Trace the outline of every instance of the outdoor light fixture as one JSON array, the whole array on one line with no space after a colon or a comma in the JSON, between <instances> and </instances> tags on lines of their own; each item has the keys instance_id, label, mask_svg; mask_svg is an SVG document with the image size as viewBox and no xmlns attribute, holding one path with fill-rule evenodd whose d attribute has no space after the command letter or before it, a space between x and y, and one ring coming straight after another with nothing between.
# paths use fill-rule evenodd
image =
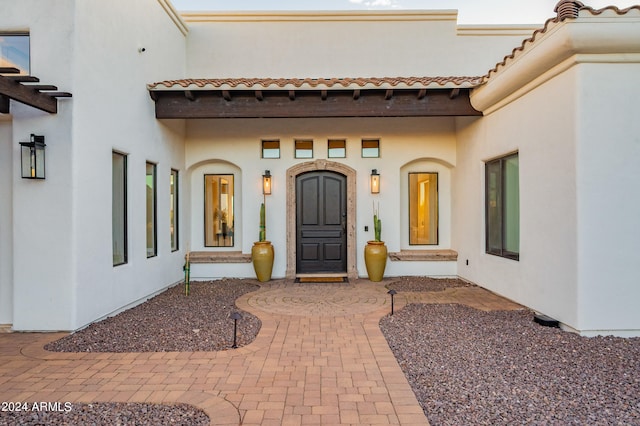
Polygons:
<instances>
[{"instance_id":1,"label":"outdoor light fixture","mask_svg":"<svg viewBox=\"0 0 640 426\"><path fill-rule=\"evenodd\" d=\"M393 289L392 289L388 291L388 293L391 297L391 315L395 314L394 313L394 295L397 294L397 291Z\"/></svg>"},{"instance_id":2,"label":"outdoor light fixture","mask_svg":"<svg viewBox=\"0 0 640 426\"><path fill-rule=\"evenodd\" d=\"M373 169L371 173L370 180L371 193L374 194L379 194L380 190L380 176L377 170L378 169Z\"/></svg>"},{"instance_id":3,"label":"outdoor light fixture","mask_svg":"<svg viewBox=\"0 0 640 426\"><path fill-rule=\"evenodd\" d=\"M232 347L234 349L238 347L237 344L237 321L242 318L241 314L238 312L232 312L229 318L234 320L233 344Z\"/></svg>"},{"instance_id":4,"label":"outdoor light fixture","mask_svg":"<svg viewBox=\"0 0 640 426\"><path fill-rule=\"evenodd\" d=\"M45 179L45 137L32 134L31 133L30 142L20 142L21 148L21 168L22 178L33 179Z\"/></svg>"},{"instance_id":5,"label":"outdoor light fixture","mask_svg":"<svg viewBox=\"0 0 640 426\"><path fill-rule=\"evenodd\" d=\"M271 175L269 170L265 170L265 174L263 176L262 174L263 194L266 195L271 195L271 190L272 180Z\"/></svg>"}]
</instances>

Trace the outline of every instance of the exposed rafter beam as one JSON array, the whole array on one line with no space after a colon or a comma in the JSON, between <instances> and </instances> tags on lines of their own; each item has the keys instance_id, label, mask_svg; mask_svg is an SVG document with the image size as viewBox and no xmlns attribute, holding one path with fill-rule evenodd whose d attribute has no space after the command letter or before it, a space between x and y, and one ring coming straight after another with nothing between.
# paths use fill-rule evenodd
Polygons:
<instances>
[{"instance_id":1,"label":"exposed rafter beam","mask_svg":"<svg viewBox=\"0 0 640 426\"><path fill-rule=\"evenodd\" d=\"M472 107L469 98L469 91L465 89L461 90L456 98L450 98L450 89L430 90L428 96L418 99L419 89L394 89L392 94L393 102L388 102L388 93L386 89L361 90L358 99L354 100L353 90L332 90L330 97L327 90L305 90L295 92L295 101L290 100L290 90L272 90L260 102L256 102L256 90L233 91L233 102L225 101L224 90L200 90L194 102L186 99L183 91L170 90L164 91L151 91L156 100L156 117L161 119L170 118L312 118L333 117L418 117L441 116L476 116L483 115Z\"/></svg>"},{"instance_id":2,"label":"exposed rafter beam","mask_svg":"<svg viewBox=\"0 0 640 426\"><path fill-rule=\"evenodd\" d=\"M10 112L10 98L0 95L0 113L9 114Z\"/></svg>"},{"instance_id":3,"label":"exposed rafter beam","mask_svg":"<svg viewBox=\"0 0 640 426\"><path fill-rule=\"evenodd\" d=\"M231 101L232 99L230 92L227 90L222 90L222 94L223 98L227 101Z\"/></svg>"},{"instance_id":4,"label":"exposed rafter beam","mask_svg":"<svg viewBox=\"0 0 640 426\"><path fill-rule=\"evenodd\" d=\"M391 89L387 89L385 95L385 100L390 100L393 96L394 91Z\"/></svg>"},{"instance_id":5,"label":"exposed rafter beam","mask_svg":"<svg viewBox=\"0 0 640 426\"><path fill-rule=\"evenodd\" d=\"M427 94L427 90L425 89L420 89L417 96L418 100L422 100L426 95Z\"/></svg>"},{"instance_id":6,"label":"exposed rafter beam","mask_svg":"<svg viewBox=\"0 0 640 426\"><path fill-rule=\"evenodd\" d=\"M450 95L450 99L455 99L460 93L460 89L458 88L454 88L456 89L452 89Z\"/></svg>"},{"instance_id":7,"label":"exposed rafter beam","mask_svg":"<svg viewBox=\"0 0 640 426\"><path fill-rule=\"evenodd\" d=\"M353 98L354 100L358 100L360 97L360 89L355 89L353 92Z\"/></svg>"},{"instance_id":8,"label":"exposed rafter beam","mask_svg":"<svg viewBox=\"0 0 640 426\"><path fill-rule=\"evenodd\" d=\"M289 90L288 95L290 100L293 101L296 99L296 95L295 90Z\"/></svg>"},{"instance_id":9,"label":"exposed rafter beam","mask_svg":"<svg viewBox=\"0 0 640 426\"><path fill-rule=\"evenodd\" d=\"M185 96L188 100L193 101L195 100L195 97L192 91L190 90L185 90L184 93Z\"/></svg>"},{"instance_id":10,"label":"exposed rafter beam","mask_svg":"<svg viewBox=\"0 0 640 426\"><path fill-rule=\"evenodd\" d=\"M0 67L0 74L19 74L20 72L21 71L17 68L13 67Z\"/></svg>"},{"instance_id":11,"label":"exposed rafter beam","mask_svg":"<svg viewBox=\"0 0 640 426\"><path fill-rule=\"evenodd\" d=\"M261 101L265 98L263 98L263 94L261 90L257 90L253 93L255 94L255 98L259 101Z\"/></svg>"},{"instance_id":12,"label":"exposed rafter beam","mask_svg":"<svg viewBox=\"0 0 640 426\"><path fill-rule=\"evenodd\" d=\"M39 78L33 76L21 75L11 75L5 77L13 81L23 83L36 83L40 81Z\"/></svg>"},{"instance_id":13,"label":"exposed rafter beam","mask_svg":"<svg viewBox=\"0 0 640 426\"><path fill-rule=\"evenodd\" d=\"M53 97L28 86L22 84L14 78L0 75L0 95L14 100L19 102L50 113L57 113L57 100ZM6 100L2 103L6 104Z\"/></svg>"}]
</instances>

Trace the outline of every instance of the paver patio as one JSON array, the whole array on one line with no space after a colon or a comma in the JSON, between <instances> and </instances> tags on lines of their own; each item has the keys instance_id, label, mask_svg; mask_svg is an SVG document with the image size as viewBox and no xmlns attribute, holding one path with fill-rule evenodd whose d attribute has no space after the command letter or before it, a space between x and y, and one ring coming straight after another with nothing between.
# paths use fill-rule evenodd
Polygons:
<instances>
[{"instance_id":1,"label":"paver patio","mask_svg":"<svg viewBox=\"0 0 640 426\"><path fill-rule=\"evenodd\" d=\"M351 284L298 284L277 280L266 284L257 292L247 294L236 301L237 306L258 316L263 324L255 342L242 348L217 352L94 353L54 353L43 350L44 344L61 337L61 333L22 333L0 334L0 401L53 402L117 402L188 403L203 409L210 417L212 425L310 425L314 424L347 425L387 424L428 425L427 420L378 326L379 319L390 312L390 300L384 284L360 280ZM398 293L395 297L395 308L400 309L408 303L461 303L482 310L522 309L522 307L478 287L463 287L428 293Z\"/></svg>"}]
</instances>

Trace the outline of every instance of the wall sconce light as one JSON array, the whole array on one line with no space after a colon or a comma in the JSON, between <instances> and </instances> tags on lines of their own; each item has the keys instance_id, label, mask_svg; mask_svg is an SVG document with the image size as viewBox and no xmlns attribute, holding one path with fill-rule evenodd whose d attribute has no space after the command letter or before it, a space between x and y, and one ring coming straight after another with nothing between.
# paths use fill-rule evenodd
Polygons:
<instances>
[{"instance_id":1,"label":"wall sconce light","mask_svg":"<svg viewBox=\"0 0 640 426\"><path fill-rule=\"evenodd\" d=\"M271 195L272 179L271 175L269 170L265 170L265 174L263 176L262 174L263 194L266 195Z\"/></svg>"},{"instance_id":2,"label":"wall sconce light","mask_svg":"<svg viewBox=\"0 0 640 426\"><path fill-rule=\"evenodd\" d=\"M379 194L380 192L380 176L377 170L378 169L373 169L371 173L370 180L370 185L371 193L374 194Z\"/></svg>"},{"instance_id":3,"label":"wall sconce light","mask_svg":"<svg viewBox=\"0 0 640 426\"><path fill-rule=\"evenodd\" d=\"M21 168L22 178L35 179L45 179L45 137L32 134L29 142L20 142L21 148Z\"/></svg>"}]
</instances>

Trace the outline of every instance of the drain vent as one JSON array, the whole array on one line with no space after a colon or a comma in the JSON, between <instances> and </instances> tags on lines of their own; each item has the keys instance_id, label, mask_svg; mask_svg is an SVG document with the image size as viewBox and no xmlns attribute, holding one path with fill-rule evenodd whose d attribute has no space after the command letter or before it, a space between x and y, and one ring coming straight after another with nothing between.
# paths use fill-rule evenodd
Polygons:
<instances>
[{"instance_id":1,"label":"drain vent","mask_svg":"<svg viewBox=\"0 0 640 426\"><path fill-rule=\"evenodd\" d=\"M535 314L534 317L534 322L535 322L543 326L549 327L560 328L559 325L559 321L547 316L543 314Z\"/></svg>"}]
</instances>

